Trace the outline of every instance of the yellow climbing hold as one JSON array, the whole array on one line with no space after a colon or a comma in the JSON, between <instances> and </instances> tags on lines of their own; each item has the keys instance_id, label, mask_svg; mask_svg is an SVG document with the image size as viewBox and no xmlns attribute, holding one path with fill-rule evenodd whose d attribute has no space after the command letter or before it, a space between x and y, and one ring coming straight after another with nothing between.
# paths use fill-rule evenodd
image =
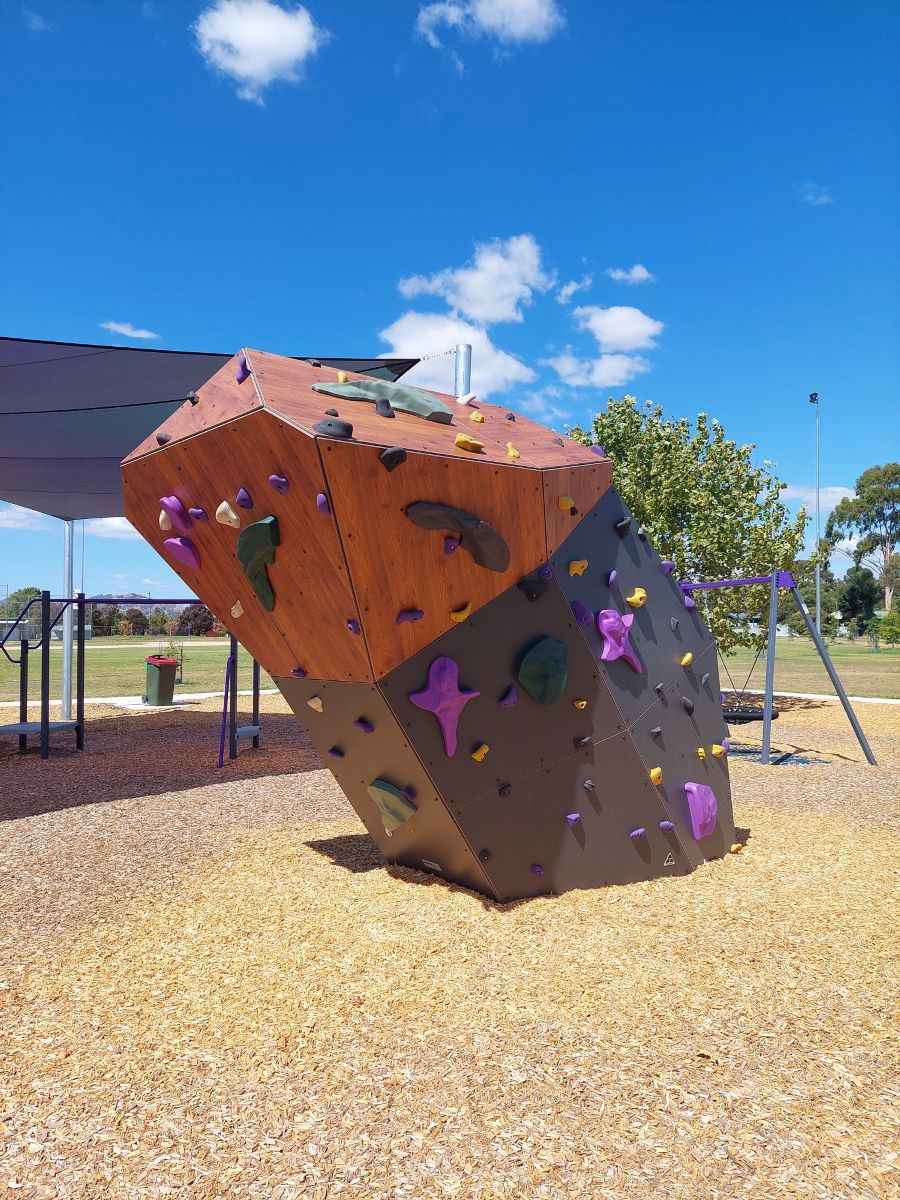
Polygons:
<instances>
[{"instance_id":1,"label":"yellow climbing hold","mask_svg":"<svg viewBox=\"0 0 900 1200\"><path fill-rule=\"evenodd\" d=\"M470 415L470 421L477 423L483 423L485 419L483 413L475 409Z\"/></svg>"},{"instance_id":2,"label":"yellow climbing hold","mask_svg":"<svg viewBox=\"0 0 900 1200\"><path fill-rule=\"evenodd\" d=\"M649 770L649 778L654 785L658 785L661 784L663 776L662 769L659 767L655 767Z\"/></svg>"},{"instance_id":3,"label":"yellow climbing hold","mask_svg":"<svg viewBox=\"0 0 900 1200\"><path fill-rule=\"evenodd\" d=\"M307 700L307 705L316 711L321 713L324 709L324 705L320 696L314 695Z\"/></svg>"},{"instance_id":4,"label":"yellow climbing hold","mask_svg":"<svg viewBox=\"0 0 900 1200\"><path fill-rule=\"evenodd\" d=\"M718 744L713 744L711 748L711 752L713 756L717 758L725 755L726 753L725 749L722 745Z\"/></svg>"},{"instance_id":5,"label":"yellow climbing hold","mask_svg":"<svg viewBox=\"0 0 900 1200\"><path fill-rule=\"evenodd\" d=\"M165 511L161 509L159 515L158 522L159 520L159 528L164 531L169 531L173 528L171 520L169 516Z\"/></svg>"},{"instance_id":6,"label":"yellow climbing hold","mask_svg":"<svg viewBox=\"0 0 900 1200\"><path fill-rule=\"evenodd\" d=\"M705 748L701 746L697 750L697 757L702 760L706 758L706 753Z\"/></svg>"},{"instance_id":7,"label":"yellow climbing hold","mask_svg":"<svg viewBox=\"0 0 900 1200\"><path fill-rule=\"evenodd\" d=\"M741 852L744 846L740 843L733 843L730 847L730 852L733 854L737 854Z\"/></svg>"},{"instance_id":8,"label":"yellow climbing hold","mask_svg":"<svg viewBox=\"0 0 900 1200\"><path fill-rule=\"evenodd\" d=\"M567 495L560 496L557 502L559 508L564 511L570 511L574 506L574 501L572 497Z\"/></svg>"},{"instance_id":9,"label":"yellow climbing hold","mask_svg":"<svg viewBox=\"0 0 900 1200\"><path fill-rule=\"evenodd\" d=\"M636 608L642 607L646 603L647 597L646 591L641 587L636 587L630 596L626 596L626 601L631 607Z\"/></svg>"},{"instance_id":10,"label":"yellow climbing hold","mask_svg":"<svg viewBox=\"0 0 900 1200\"><path fill-rule=\"evenodd\" d=\"M478 762L482 762L489 751L490 747L486 744L481 744L478 748L471 753L471 758Z\"/></svg>"},{"instance_id":11,"label":"yellow climbing hold","mask_svg":"<svg viewBox=\"0 0 900 1200\"><path fill-rule=\"evenodd\" d=\"M484 448L484 444L464 433L459 433L455 439L455 445L461 449L474 453L480 453Z\"/></svg>"},{"instance_id":12,"label":"yellow climbing hold","mask_svg":"<svg viewBox=\"0 0 900 1200\"><path fill-rule=\"evenodd\" d=\"M517 459L521 457L519 452L511 442L507 442L507 449L508 457L513 459Z\"/></svg>"},{"instance_id":13,"label":"yellow climbing hold","mask_svg":"<svg viewBox=\"0 0 900 1200\"><path fill-rule=\"evenodd\" d=\"M686 652L680 660L680 665L685 668L691 665L693 660L693 656L692 652Z\"/></svg>"},{"instance_id":14,"label":"yellow climbing hold","mask_svg":"<svg viewBox=\"0 0 900 1200\"><path fill-rule=\"evenodd\" d=\"M583 710L587 707L587 700L583 699L577 699L572 702L576 708L576 709Z\"/></svg>"},{"instance_id":15,"label":"yellow climbing hold","mask_svg":"<svg viewBox=\"0 0 900 1200\"><path fill-rule=\"evenodd\" d=\"M349 381L349 377L346 371L340 369L337 373L337 383L345 384Z\"/></svg>"},{"instance_id":16,"label":"yellow climbing hold","mask_svg":"<svg viewBox=\"0 0 900 1200\"><path fill-rule=\"evenodd\" d=\"M571 578L576 575L581 576L588 567L588 559L583 559L581 560L573 560L568 563L568 572Z\"/></svg>"},{"instance_id":17,"label":"yellow climbing hold","mask_svg":"<svg viewBox=\"0 0 900 1200\"><path fill-rule=\"evenodd\" d=\"M244 614L244 609L242 603L238 600L232 607L230 611L233 618L237 619Z\"/></svg>"},{"instance_id":18,"label":"yellow climbing hold","mask_svg":"<svg viewBox=\"0 0 900 1200\"><path fill-rule=\"evenodd\" d=\"M240 519L231 504L227 501L222 501L215 511L215 518L218 523L236 528L240 528Z\"/></svg>"},{"instance_id":19,"label":"yellow climbing hold","mask_svg":"<svg viewBox=\"0 0 900 1200\"><path fill-rule=\"evenodd\" d=\"M471 602L467 602L462 606L455 610L451 610L449 615L451 619L457 622L461 622L467 619L471 612L472 607Z\"/></svg>"}]
</instances>

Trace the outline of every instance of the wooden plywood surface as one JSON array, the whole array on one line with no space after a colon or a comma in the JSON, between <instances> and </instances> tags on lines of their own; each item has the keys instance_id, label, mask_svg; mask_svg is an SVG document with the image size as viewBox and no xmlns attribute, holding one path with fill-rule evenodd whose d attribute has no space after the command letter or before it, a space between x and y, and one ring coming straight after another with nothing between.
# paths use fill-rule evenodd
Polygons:
<instances>
[{"instance_id":1,"label":"wooden plywood surface","mask_svg":"<svg viewBox=\"0 0 900 1200\"><path fill-rule=\"evenodd\" d=\"M122 470L127 517L182 578L272 675L288 675L296 665L319 678L365 681L372 678L363 637L349 632L346 621L359 619L334 520L318 511L315 496L326 489L315 441L268 413L258 410L228 424L126 464ZM277 517L281 542L267 571L276 596L273 612L265 611L236 557L238 530L216 523L214 513L221 500L229 500L240 517L242 527L271 514ZM185 569L162 550L164 539L178 532L164 533L158 527L159 496L175 494L186 507L203 507L209 515L209 523L194 522L189 535L202 557L200 570ZM255 507L248 511L235 506L236 491L243 486L250 493ZM282 496L267 483L270 473L289 479L290 489ZM230 610L239 600L245 614L235 619Z\"/></svg>"},{"instance_id":2,"label":"wooden plywood surface","mask_svg":"<svg viewBox=\"0 0 900 1200\"><path fill-rule=\"evenodd\" d=\"M406 462L390 473L379 462L377 449L351 442L320 440L320 448L376 678L383 676L454 625L449 612L470 602L476 610L540 565L546 557L541 473L523 469L513 471L485 462L437 460L431 455L409 454ZM444 532L421 529L404 515L406 506L417 501L432 501L467 510L496 528L510 546L510 567L501 574L478 565L466 549L444 554ZM422 609L426 615L417 622L396 624L397 613L405 609Z\"/></svg>"},{"instance_id":3,"label":"wooden plywood surface","mask_svg":"<svg viewBox=\"0 0 900 1200\"><path fill-rule=\"evenodd\" d=\"M571 533L584 515L590 511L612 483L612 462L608 459L602 459L592 456L594 462L544 471L542 477L544 494L547 550L547 558L551 556ZM559 504L560 497L569 497L574 501L575 517L571 511L560 509Z\"/></svg>"},{"instance_id":4,"label":"wooden plywood surface","mask_svg":"<svg viewBox=\"0 0 900 1200\"><path fill-rule=\"evenodd\" d=\"M170 434L172 443L218 426L262 407L251 377L239 385L234 378L238 359L236 355L197 390L198 401L196 405L187 401L133 450L123 462L127 463L160 449L156 434Z\"/></svg>"},{"instance_id":5,"label":"wooden plywood surface","mask_svg":"<svg viewBox=\"0 0 900 1200\"><path fill-rule=\"evenodd\" d=\"M325 419L325 409L336 408L341 418L352 423L354 441L383 446L399 446L419 452L446 455L454 459L488 461L515 469L597 462L596 457L586 448L517 413L515 422L506 420L507 408L478 402L475 408L456 405L454 397L433 393L453 410L452 422L448 426L399 412L392 420L376 415L373 403L344 400L312 391L312 383L337 383L337 369L326 367L315 368L306 363L251 350L249 354L266 407L275 409L303 428L311 430L314 424ZM484 452L474 454L455 447L455 437L462 432L484 443ZM522 457L510 458L506 443L511 441ZM476 407L486 419L480 423L469 420ZM350 381L372 382L364 376L347 374Z\"/></svg>"}]
</instances>

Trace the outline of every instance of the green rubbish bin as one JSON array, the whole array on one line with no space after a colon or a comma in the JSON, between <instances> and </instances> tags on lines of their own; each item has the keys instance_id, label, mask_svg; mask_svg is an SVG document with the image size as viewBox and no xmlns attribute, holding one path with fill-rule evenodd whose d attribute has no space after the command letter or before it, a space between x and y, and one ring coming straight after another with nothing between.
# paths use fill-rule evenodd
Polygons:
<instances>
[{"instance_id":1,"label":"green rubbish bin","mask_svg":"<svg viewBox=\"0 0 900 1200\"><path fill-rule=\"evenodd\" d=\"M178 659L162 655L151 655L146 658L146 688L144 701L153 706L164 706L173 704L174 687L179 664Z\"/></svg>"}]
</instances>

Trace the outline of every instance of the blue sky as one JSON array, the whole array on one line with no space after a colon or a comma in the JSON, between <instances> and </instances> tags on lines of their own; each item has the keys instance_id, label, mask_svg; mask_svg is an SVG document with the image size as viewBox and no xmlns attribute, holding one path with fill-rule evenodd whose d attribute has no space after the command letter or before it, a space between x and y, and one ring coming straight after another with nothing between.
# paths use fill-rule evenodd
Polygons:
<instances>
[{"instance_id":1,"label":"blue sky","mask_svg":"<svg viewBox=\"0 0 900 1200\"><path fill-rule=\"evenodd\" d=\"M230 352L243 345L302 355L435 354L462 340L474 343L473 389L555 425L587 420L608 396L631 392L679 417L712 412L732 435L775 462L795 505L813 493L813 390L821 395L823 488L827 504L849 493L861 469L897 456L900 305L897 60L900 8L893 0L731 0L720 5L679 0L361 0L351 3L256 0L31 0L3 5L4 85L0 331L12 336ZM184 592L158 556L118 521L87 525L85 584L88 591ZM61 587L60 523L0 505L0 594L25 583ZM444 356L416 368L423 386L448 386L453 360Z\"/></svg>"}]
</instances>

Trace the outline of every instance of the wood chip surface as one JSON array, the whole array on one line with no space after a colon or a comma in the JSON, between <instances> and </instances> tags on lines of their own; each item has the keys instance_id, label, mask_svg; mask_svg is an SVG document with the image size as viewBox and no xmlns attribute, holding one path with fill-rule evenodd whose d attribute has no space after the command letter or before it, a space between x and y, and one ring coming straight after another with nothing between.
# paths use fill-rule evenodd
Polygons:
<instances>
[{"instance_id":1,"label":"wood chip surface","mask_svg":"<svg viewBox=\"0 0 900 1200\"><path fill-rule=\"evenodd\" d=\"M27 1198L313 1200L455 1197L476 1199L894 1197L898 1194L897 832L900 708L867 704L859 713L881 765L867 767L838 705L807 701L785 708L773 731L777 749L794 748L810 765L763 766L732 759L736 819L744 849L684 877L502 905L413 870L388 868L278 698L264 700L263 747L216 771L217 718L212 701L156 714L90 708L86 752L78 756L62 734L48 763L0 741L0 1145L0 1196ZM744 727L735 740L750 746L759 729Z\"/></svg>"}]
</instances>

